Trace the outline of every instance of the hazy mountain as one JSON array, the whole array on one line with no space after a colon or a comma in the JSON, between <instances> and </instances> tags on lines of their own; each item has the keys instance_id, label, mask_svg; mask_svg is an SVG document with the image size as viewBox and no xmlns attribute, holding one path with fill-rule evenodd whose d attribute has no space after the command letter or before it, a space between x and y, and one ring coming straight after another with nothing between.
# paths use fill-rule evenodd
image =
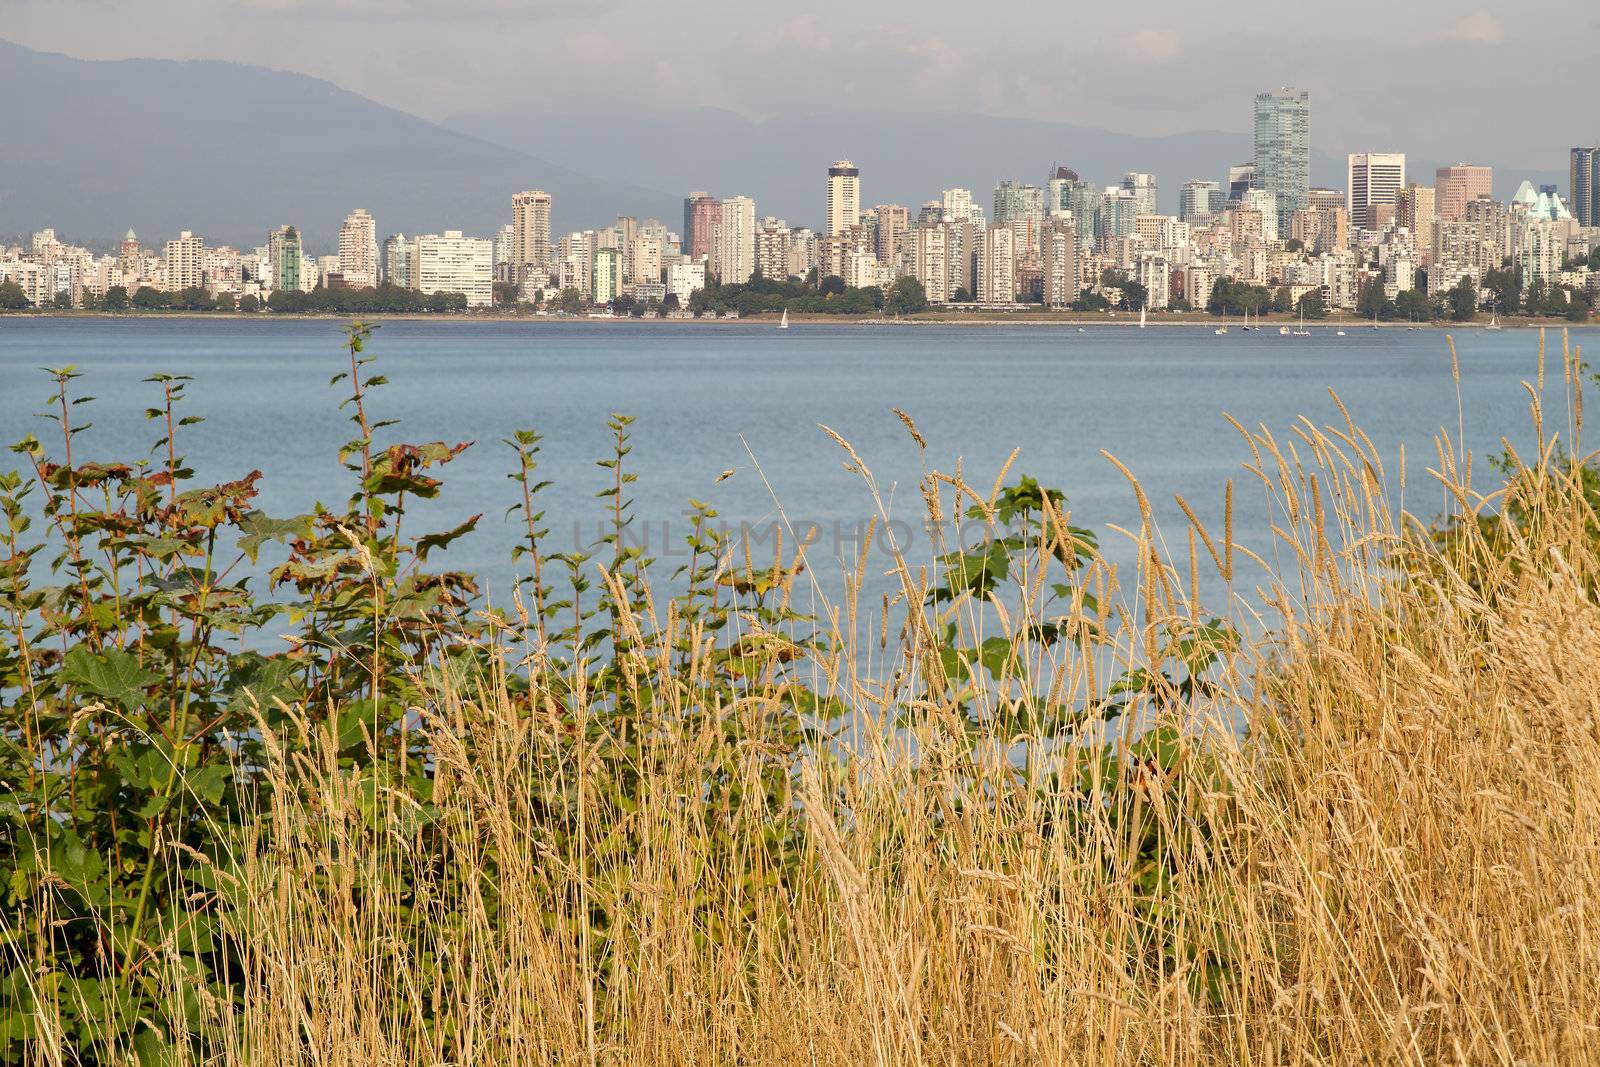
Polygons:
<instances>
[{"instance_id":1,"label":"hazy mountain","mask_svg":"<svg viewBox=\"0 0 1600 1067\"><path fill-rule=\"evenodd\" d=\"M380 234L457 229L487 235L509 220L512 193L542 187L554 194L555 224L562 230L605 223L621 212L670 217L682 196L605 180L393 110L319 79L233 63L148 60L93 62L31 50L0 40L0 236L53 226L66 238L95 242L119 238L131 226L152 243L187 228L215 243L261 244L271 227L290 222L304 229L310 249L330 248L345 213L360 205L376 216Z\"/></svg>"},{"instance_id":2,"label":"hazy mountain","mask_svg":"<svg viewBox=\"0 0 1600 1067\"><path fill-rule=\"evenodd\" d=\"M447 119L444 125L484 138L524 146L546 157L580 162L584 170L680 193L703 188L717 195L745 194L756 198L758 213L782 216L795 225L819 225L824 212L825 168L833 159L850 158L861 167L863 204L900 203L914 208L951 186L968 187L987 208L996 181L1008 177L1043 182L1053 161L1072 167L1095 184L1114 184L1129 170L1156 174L1164 210L1175 212L1181 183L1193 176L1225 181L1229 165L1253 158L1250 132L1197 131L1153 138L1063 123L970 114L896 116L858 112L753 121L730 112L704 109L604 119L566 114L471 114ZM1344 155L1313 153L1312 182L1343 189L1346 179ZM1564 174L1497 168L1497 195L1507 198L1523 178L1566 183ZM1430 183L1436 163L1411 160L1411 173Z\"/></svg>"}]
</instances>

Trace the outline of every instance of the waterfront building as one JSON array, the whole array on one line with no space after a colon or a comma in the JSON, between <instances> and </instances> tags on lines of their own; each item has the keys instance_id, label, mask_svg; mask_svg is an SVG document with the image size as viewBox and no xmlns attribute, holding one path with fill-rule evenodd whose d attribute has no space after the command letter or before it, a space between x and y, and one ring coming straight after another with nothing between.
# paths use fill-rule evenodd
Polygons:
<instances>
[{"instance_id":1,"label":"waterfront building","mask_svg":"<svg viewBox=\"0 0 1600 1067\"><path fill-rule=\"evenodd\" d=\"M744 284L755 274L755 235L756 225L755 202L750 197L736 196L721 202L712 234L712 264L719 284Z\"/></svg>"},{"instance_id":2,"label":"waterfront building","mask_svg":"<svg viewBox=\"0 0 1600 1067\"><path fill-rule=\"evenodd\" d=\"M1573 214L1581 227L1600 227L1600 146L1587 148L1575 147L1571 150L1569 174L1569 194Z\"/></svg>"},{"instance_id":3,"label":"waterfront building","mask_svg":"<svg viewBox=\"0 0 1600 1067\"><path fill-rule=\"evenodd\" d=\"M170 292L202 288L205 282L204 270L205 246L202 239L193 235L190 231L183 231L178 239L167 241L165 248L166 289Z\"/></svg>"},{"instance_id":4,"label":"waterfront building","mask_svg":"<svg viewBox=\"0 0 1600 1067\"><path fill-rule=\"evenodd\" d=\"M415 288L425 294L444 292L465 294L469 307L487 307L493 303L493 246L491 240L466 237L458 230L447 230L443 234L419 236L415 242Z\"/></svg>"},{"instance_id":5,"label":"waterfront building","mask_svg":"<svg viewBox=\"0 0 1600 1067\"><path fill-rule=\"evenodd\" d=\"M859 168L850 160L837 160L831 164L828 170L826 203L828 236L837 236L859 223L861 211Z\"/></svg>"},{"instance_id":6,"label":"waterfront building","mask_svg":"<svg viewBox=\"0 0 1600 1067\"><path fill-rule=\"evenodd\" d=\"M983 304L1010 304L1015 301L1016 259L1013 231L1009 227L997 224L983 231L978 242L977 255L977 301Z\"/></svg>"},{"instance_id":7,"label":"waterfront building","mask_svg":"<svg viewBox=\"0 0 1600 1067\"><path fill-rule=\"evenodd\" d=\"M1255 97L1254 118L1254 186L1264 190L1272 198L1276 212L1275 232L1287 232L1294 212L1308 206L1310 163L1309 127L1309 96L1306 91L1282 87L1277 91L1260 93Z\"/></svg>"},{"instance_id":8,"label":"waterfront building","mask_svg":"<svg viewBox=\"0 0 1600 1067\"><path fill-rule=\"evenodd\" d=\"M755 257L756 273L762 277L777 282L787 281L789 274L789 250L791 231L784 221L769 216L763 220L755 236Z\"/></svg>"},{"instance_id":9,"label":"waterfront building","mask_svg":"<svg viewBox=\"0 0 1600 1067\"><path fill-rule=\"evenodd\" d=\"M1464 216L1467 204L1473 200L1492 195L1492 168L1459 163L1455 165L1437 168L1435 178L1435 203L1438 222L1459 222Z\"/></svg>"},{"instance_id":10,"label":"waterfront building","mask_svg":"<svg viewBox=\"0 0 1600 1067\"><path fill-rule=\"evenodd\" d=\"M413 287L412 262L412 244L403 233L393 235L385 240L383 251L383 270L382 281L390 285L408 289Z\"/></svg>"},{"instance_id":11,"label":"waterfront building","mask_svg":"<svg viewBox=\"0 0 1600 1067\"><path fill-rule=\"evenodd\" d=\"M621 295L624 277L621 250L615 247L598 247L594 250L591 270L592 302L596 305L607 305Z\"/></svg>"},{"instance_id":12,"label":"waterfront building","mask_svg":"<svg viewBox=\"0 0 1600 1067\"><path fill-rule=\"evenodd\" d=\"M1348 206L1352 225L1359 229L1371 231L1379 230L1383 206L1392 209L1406 182L1404 153L1369 153L1353 153L1348 156L1347 185Z\"/></svg>"},{"instance_id":13,"label":"waterfront building","mask_svg":"<svg viewBox=\"0 0 1600 1067\"><path fill-rule=\"evenodd\" d=\"M711 255L713 235L720 215L721 204L706 191L690 192L684 203L684 227L681 246L683 253L693 259Z\"/></svg>"},{"instance_id":14,"label":"waterfront building","mask_svg":"<svg viewBox=\"0 0 1600 1067\"><path fill-rule=\"evenodd\" d=\"M1079 237L1076 227L1070 218L1055 217L1048 221L1041 237L1042 302L1048 307L1058 309L1067 308L1077 300L1080 289L1078 246Z\"/></svg>"},{"instance_id":15,"label":"waterfront building","mask_svg":"<svg viewBox=\"0 0 1600 1067\"><path fill-rule=\"evenodd\" d=\"M948 253L949 234L945 226L939 223L921 224L910 232L910 275L922 285L926 298L930 303L941 304L950 302Z\"/></svg>"},{"instance_id":16,"label":"waterfront building","mask_svg":"<svg viewBox=\"0 0 1600 1067\"><path fill-rule=\"evenodd\" d=\"M552 266L552 197L548 192L541 190L530 190L515 194L512 199L512 236L510 262L512 281L520 286L525 282L524 275L533 268L548 274Z\"/></svg>"},{"instance_id":17,"label":"waterfront building","mask_svg":"<svg viewBox=\"0 0 1600 1067\"><path fill-rule=\"evenodd\" d=\"M269 270L268 287L272 290L294 291L301 288L303 255L299 231L293 225L285 225L270 233L268 242Z\"/></svg>"},{"instance_id":18,"label":"waterfront building","mask_svg":"<svg viewBox=\"0 0 1600 1067\"><path fill-rule=\"evenodd\" d=\"M666 287L668 293L676 297L680 307L687 308L690 298L694 292L705 288L706 280L706 265L703 260L697 261L680 260L668 266Z\"/></svg>"}]
</instances>

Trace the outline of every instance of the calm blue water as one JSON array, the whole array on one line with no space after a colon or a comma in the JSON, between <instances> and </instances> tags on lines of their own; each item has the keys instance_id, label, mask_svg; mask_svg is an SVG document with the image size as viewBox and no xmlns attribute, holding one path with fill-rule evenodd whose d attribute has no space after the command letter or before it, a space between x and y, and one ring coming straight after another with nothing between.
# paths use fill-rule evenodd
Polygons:
<instances>
[{"instance_id":1,"label":"calm blue water","mask_svg":"<svg viewBox=\"0 0 1600 1067\"><path fill-rule=\"evenodd\" d=\"M1326 389L1334 387L1391 463L1405 444L1412 485L1406 505L1427 515L1441 507L1421 475L1439 426L1456 427L1457 404L1443 332L1351 328L1343 339L1319 327L1310 338L1283 338L1272 332L1214 336L1210 328L884 327L803 324L784 332L752 325L451 322L386 322L368 349L392 384L373 395L373 417L401 419L395 440L476 442L447 472L442 501L407 518L415 529L483 512L480 530L449 553L452 565L484 575L486 591L504 597L511 575L507 549L517 531L501 517L514 498L509 451L499 442L518 427L545 434L542 474L556 481L545 502L556 549L593 538L606 474L592 462L607 453L609 411L634 415L637 515L653 555L681 545L687 498L713 501L726 521L766 528L779 514L823 528L812 562L826 588L839 587L830 558L854 557L853 533L872 512L870 499L818 422L850 439L892 498L894 513L914 531L923 510L917 489L923 458L889 408L910 412L929 441L928 464L949 471L960 456L969 482L986 489L1013 446L1022 450L1014 470L1065 490L1078 524L1137 526L1137 510L1125 480L1098 453L1111 449L1140 476L1177 546L1184 528L1171 494L1182 491L1209 524L1220 523L1223 484L1250 456L1221 412L1284 432L1297 415L1342 424ZM0 435L6 443L51 427L33 418L50 389L39 367L74 363L87 373L77 385L99 399L76 410L95 425L77 444L82 458L125 459L146 452L159 435L142 413L160 394L140 379L159 371L192 375L190 411L208 419L181 437L182 450L207 484L263 469L261 507L277 516L342 502L351 485L335 459L337 446L354 435L326 382L345 365L340 323L326 320L0 319ZM1504 435L1521 446L1531 438L1523 380L1535 376L1536 331L1454 332L1461 361L1468 444L1482 456ZM1240 493L1239 538L1259 546L1265 539L1258 493ZM1561 411L1560 335L1552 330L1546 380L1547 411ZM1574 331L1574 342L1596 351L1600 330ZM904 530L914 559L927 557L927 548Z\"/></svg>"}]
</instances>

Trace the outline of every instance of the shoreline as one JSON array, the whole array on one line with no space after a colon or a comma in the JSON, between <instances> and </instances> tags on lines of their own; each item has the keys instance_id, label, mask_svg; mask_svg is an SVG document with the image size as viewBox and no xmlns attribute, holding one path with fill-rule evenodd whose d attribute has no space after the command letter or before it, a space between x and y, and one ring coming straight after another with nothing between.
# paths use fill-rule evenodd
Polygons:
<instances>
[{"instance_id":1,"label":"shoreline","mask_svg":"<svg viewBox=\"0 0 1600 1067\"><path fill-rule=\"evenodd\" d=\"M313 313L165 311L123 312L45 310L0 313L0 323L8 319L202 320L291 321L361 321L383 322L516 323L540 326L579 324L601 327L625 324L670 327L688 325L775 327L780 317L775 312L737 318L590 317L586 315L548 316L508 313L376 313L364 316ZM843 325L900 327L1001 326L1095 328L1242 328L1248 321L1242 317L1224 317L1189 313L1180 318L1164 316L1147 320L1143 327L1131 312L1127 318L1074 317L1070 313L1022 312L932 313L901 317L790 314L790 325ZM1487 328L1487 320L1456 322L1326 320L1307 320L1303 327L1308 330L1479 329ZM1516 317L1499 321L1502 329L1549 328L1583 328L1600 325L1600 321L1574 323L1561 318ZM1248 325L1260 331L1279 326L1301 327L1299 318L1249 318Z\"/></svg>"}]
</instances>

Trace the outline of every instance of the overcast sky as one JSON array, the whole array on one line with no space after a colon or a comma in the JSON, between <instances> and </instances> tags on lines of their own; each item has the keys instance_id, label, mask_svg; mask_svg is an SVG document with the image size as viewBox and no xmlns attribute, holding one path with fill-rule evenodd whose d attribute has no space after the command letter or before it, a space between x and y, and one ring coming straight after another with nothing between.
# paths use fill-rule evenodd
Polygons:
<instances>
[{"instance_id":1,"label":"overcast sky","mask_svg":"<svg viewBox=\"0 0 1600 1067\"><path fill-rule=\"evenodd\" d=\"M1585 0L1537 0L1489 5L1470 0L1346 0L1340 4L1269 0L1089 4L1039 0L976 4L926 0L867 3L818 0L776 6L724 0L677 4L626 0L245 0L0 0L0 35L30 47L88 58L227 59L311 74L429 119L546 107L604 116L620 110L712 105L760 118L841 108L891 115L915 109L1001 113L1161 134L1187 128L1247 130L1252 93L1286 83L1312 91L1314 145L1323 151L1398 150L1433 159L1469 159L1552 169L1563 166L1567 147L1600 139L1599 5Z\"/></svg>"}]
</instances>

